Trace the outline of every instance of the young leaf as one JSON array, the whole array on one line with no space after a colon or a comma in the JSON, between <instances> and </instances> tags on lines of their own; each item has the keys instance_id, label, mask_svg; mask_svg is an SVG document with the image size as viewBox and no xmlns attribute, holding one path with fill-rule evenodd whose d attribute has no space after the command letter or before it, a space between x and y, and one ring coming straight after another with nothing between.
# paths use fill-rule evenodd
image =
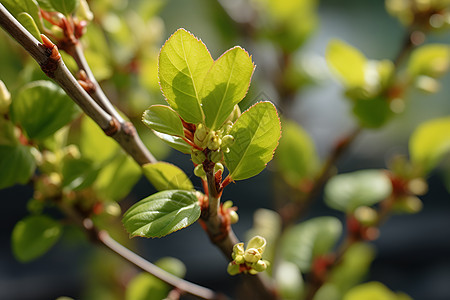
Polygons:
<instances>
[{"instance_id":1,"label":"young leaf","mask_svg":"<svg viewBox=\"0 0 450 300\"><path fill-rule=\"evenodd\" d=\"M39 41L41 41L40 32L34 20L31 15L25 12L24 12L17 14L17 18L20 23Z\"/></svg>"},{"instance_id":2,"label":"young leaf","mask_svg":"<svg viewBox=\"0 0 450 300\"><path fill-rule=\"evenodd\" d=\"M1 2L7 9L12 14L17 18L20 13L26 13L30 15L34 21L35 25L37 25L41 30L42 24L40 20L39 11L39 6L35 0L2 0ZM21 24L29 30L27 26L23 23ZM40 37L37 39L40 40ZM21 20L18 21L22 22Z\"/></svg>"},{"instance_id":3,"label":"young leaf","mask_svg":"<svg viewBox=\"0 0 450 300\"><path fill-rule=\"evenodd\" d=\"M416 166L420 168L426 173L430 171L441 161L444 155L450 151L450 120L449 116L444 118L434 119L421 124L413 133L409 142L409 150L412 163Z\"/></svg>"},{"instance_id":4,"label":"young leaf","mask_svg":"<svg viewBox=\"0 0 450 300\"><path fill-rule=\"evenodd\" d=\"M24 86L19 92L12 103L11 110L11 114L12 120L20 125L31 139L43 139L51 135L64 126L76 118L80 114L80 110L65 93L63 90L50 81L36 81Z\"/></svg>"},{"instance_id":5,"label":"young leaf","mask_svg":"<svg viewBox=\"0 0 450 300\"><path fill-rule=\"evenodd\" d=\"M185 173L181 169L174 165L169 163L163 162L159 162L151 164L147 164L143 166L143 170L144 174L156 189L160 191L167 190L175 189L186 190L193 190L194 188L192 183Z\"/></svg>"},{"instance_id":6,"label":"young leaf","mask_svg":"<svg viewBox=\"0 0 450 300\"><path fill-rule=\"evenodd\" d=\"M91 160L99 163L110 159L116 155L120 150L119 145L112 139L104 134L100 127L91 119L87 117L83 117L81 123L80 142L80 149L82 156Z\"/></svg>"},{"instance_id":7,"label":"young leaf","mask_svg":"<svg viewBox=\"0 0 450 300\"><path fill-rule=\"evenodd\" d=\"M125 213L122 221L126 229L131 237L139 236L146 237L161 237L186 227L195 222L200 216L201 209L197 198L193 192L177 190L169 190L156 193L140 201L134 205Z\"/></svg>"},{"instance_id":8,"label":"young leaf","mask_svg":"<svg viewBox=\"0 0 450 300\"><path fill-rule=\"evenodd\" d=\"M113 201L118 201L127 196L140 178L142 174L141 169L135 161L129 156L121 152L120 155L115 156L113 160L107 162L106 166L101 169L94 186L96 190L103 198L112 200Z\"/></svg>"},{"instance_id":9,"label":"young leaf","mask_svg":"<svg viewBox=\"0 0 450 300\"><path fill-rule=\"evenodd\" d=\"M345 212L351 212L360 206L370 206L383 200L391 194L392 190L392 186L390 181L386 174L380 170L362 170L349 173L337 175L330 179L326 185L324 191L326 204L332 208Z\"/></svg>"},{"instance_id":10,"label":"young leaf","mask_svg":"<svg viewBox=\"0 0 450 300\"><path fill-rule=\"evenodd\" d=\"M255 67L248 53L243 49L239 47L234 47L223 54L212 66L205 77L207 77L200 92L200 97L202 100L202 106L205 116L206 126L212 130L216 130L221 126L231 113L235 105L243 99L247 92L253 72Z\"/></svg>"},{"instance_id":11,"label":"young leaf","mask_svg":"<svg viewBox=\"0 0 450 300\"><path fill-rule=\"evenodd\" d=\"M78 4L78 0L48 0L48 2L54 9L55 10L64 14L64 15L68 15L70 14L77 8Z\"/></svg>"},{"instance_id":12,"label":"young leaf","mask_svg":"<svg viewBox=\"0 0 450 300\"><path fill-rule=\"evenodd\" d=\"M60 236L62 231L61 225L56 221L48 217L41 215L36 216L30 216L18 222L14 228L12 234L12 249L15 256L20 262L28 262L44 254L56 243Z\"/></svg>"},{"instance_id":13,"label":"young leaf","mask_svg":"<svg viewBox=\"0 0 450 300\"><path fill-rule=\"evenodd\" d=\"M408 72L412 78L422 75L428 76L433 78L437 78L443 75L448 69L450 65L450 48L448 45L440 44L430 44L419 47L415 50L411 55L408 65Z\"/></svg>"},{"instance_id":14,"label":"young leaf","mask_svg":"<svg viewBox=\"0 0 450 300\"><path fill-rule=\"evenodd\" d=\"M365 85L365 69L367 60L363 54L357 49L339 40L332 40L328 45L326 52L326 58L327 62L333 71L336 72L347 88L357 87L361 87Z\"/></svg>"},{"instance_id":15,"label":"young leaf","mask_svg":"<svg viewBox=\"0 0 450 300\"><path fill-rule=\"evenodd\" d=\"M343 300L349 300L372 299L379 299L400 300L412 300L412 298L407 295L403 293L396 293L392 291L387 287L380 282L372 281L353 287L349 292L344 295Z\"/></svg>"},{"instance_id":16,"label":"young leaf","mask_svg":"<svg viewBox=\"0 0 450 300\"><path fill-rule=\"evenodd\" d=\"M157 136L171 147L185 154L190 154L191 150L192 147L185 141L182 138L162 133L155 131L153 131L156 136Z\"/></svg>"},{"instance_id":17,"label":"young leaf","mask_svg":"<svg viewBox=\"0 0 450 300\"><path fill-rule=\"evenodd\" d=\"M2 170L0 173L0 189L12 186L15 184L26 184L30 178L33 174L35 169L35 161L33 156L31 152L31 147L25 146L19 144L14 146L6 145L0 145L0 170Z\"/></svg>"},{"instance_id":18,"label":"young leaf","mask_svg":"<svg viewBox=\"0 0 450 300\"><path fill-rule=\"evenodd\" d=\"M196 124L203 121L203 112L201 106L201 100L199 95L203 82L208 71L213 64L213 60L205 45L190 33L184 29L179 29L168 39L161 49L159 57L159 68L158 72L161 89L171 107L176 110L185 121Z\"/></svg>"},{"instance_id":19,"label":"young leaf","mask_svg":"<svg viewBox=\"0 0 450 300\"><path fill-rule=\"evenodd\" d=\"M281 126L275 106L270 102L259 102L242 114L233 126L229 134L235 138L235 142L229 147L230 151L224 154L226 165L230 172L230 177L234 180L240 180L249 178L256 175L261 172L272 157L281 135Z\"/></svg>"},{"instance_id":20,"label":"young leaf","mask_svg":"<svg viewBox=\"0 0 450 300\"><path fill-rule=\"evenodd\" d=\"M173 109L168 106L162 105L153 105L144 112L142 119L143 123L153 130L166 134L177 136L184 136L183 126L179 116Z\"/></svg>"},{"instance_id":21,"label":"young leaf","mask_svg":"<svg viewBox=\"0 0 450 300\"><path fill-rule=\"evenodd\" d=\"M98 168L94 167L93 162L87 159L80 158L80 159L69 158L64 160L62 170L63 179L62 182L62 186L71 190L77 191L88 187L93 184L100 170Z\"/></svg>"},{"instance_id":22,"label":"young leaf","mask_svg":"<svg viewBox=\"0 0 450 300\"><path fill-rule=\"evenodd\" d=\"M293 227L286 232L282 239L282 255L285 260L295 263L300 268L301 272L307 272L310 270L311 264L314 258L320 255L323 255L329 252L335 244L341 235L342 231L342 224L336 217L318 217L301 223Z\"/></svg>"},{"instance_id":23,"label":"young leaf","mask_svg":"<svg viewBox=\"0 0 450 300\"><path fill-rule=\"evenodd\" d=\"M314 177L318 170L319 164L319 159L313 141L306 131L294 122L290 121L283 122L283 132L276 154L276 162L285 180L294 185L298 185L301 180Z\"/></svg>"},{"instance_id":24,"label":"young leaf","mask_svg":"<svg viewBox=\"0 0 450 300\"><path fill-rule=\"evenodd\" d=\"M382 97L377 97L372 99L363 99L354 101L353 112L359 122L361 126L368 128L379 128L385 124L390 118L394 114L390 107L389 103L386 98Z\"/></svg>"}]
</instances>

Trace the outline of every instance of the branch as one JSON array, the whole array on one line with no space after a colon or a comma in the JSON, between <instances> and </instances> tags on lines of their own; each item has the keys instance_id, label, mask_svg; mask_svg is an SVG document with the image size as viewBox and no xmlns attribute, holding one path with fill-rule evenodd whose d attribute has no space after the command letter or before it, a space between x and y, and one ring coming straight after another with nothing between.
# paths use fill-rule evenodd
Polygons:
<instances>
[{"instance_id":1,"label":"branch","mask_svg":"<svg viewBox=\"0 0 450 300\"><path fill-rule=\"evenodd\" d=\"M56 81L60 86L84 112L98 124L106 134L115 139L130 156L140 165L157 162L156 160L143 143L138 136L134 127L129 122L122 127L117 119L106 112L100 107L80 85L65 65L60 57L57 48L48 39L42 44L31 35L6 9L1 3L0 5L0 26L14 38L36 61L47 75Z\"/></svg>"}]
</instances>

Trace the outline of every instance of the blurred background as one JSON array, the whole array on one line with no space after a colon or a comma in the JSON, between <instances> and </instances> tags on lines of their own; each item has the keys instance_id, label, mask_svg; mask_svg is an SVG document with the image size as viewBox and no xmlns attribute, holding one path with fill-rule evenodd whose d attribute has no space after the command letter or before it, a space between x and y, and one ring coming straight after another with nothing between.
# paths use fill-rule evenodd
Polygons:
<instances>
[{"instance_id":1,"label":"blurred background","mask_svg":"<svg viewBox=\"0 0 450 300\"><path fill-rule=\"evenodd\" d=\"M394 59L402 46L406 31L400 22L386 12L384 1L324 0L317 2L316 21L299 18L296 22L311 22L312 30L294 50L286 46L296 64L302 71L299 87L290 97L289 103L281 97L273 77L279 72L280 46L263 37L256 36L247 25L253 18L252 13L241 8L245 0L222 1L200 0L148 1L146 18L141 15L147 35L138 33L133 26L142 26L132 17L138 14L141 1L125 0L103 1L88 1L97 21L102 23L107 30L109 50L105 58L89 57L106 92L131 119L139 121L140 115L149 105L163 101L157 85L156 70L156 56L161 45L177 29L182 27L190 31L207 45L214 59L231 46L240 45L250 53L256 66L251 88L243 104L244 108L259 100L270 100L275 103L280 113L298 122L312 136L321 157L325 157L338 139L354 128L355 122L349 103L342 92L342 86L330 75L324 57L327 44L333 38L341 39L356 47L370 59ZM136 270L100 247L91 245L76 229L68 227L61 241L41 258L26 264L17 263L11 252L10 237L14 225L27 214L27 202L33 195L30 187L16 186L0 191L0 199L5 204L0 215L0 299L55 299L61 295L78 299L117 299L124 287L117 285L111 289L111 283L124 281L135 274ZM423 210L416 215L395 215L380 228L380 238L373 243L376 248L376 258L366 279L379 281L395 291L403 291L415 299L431 300L450 299L450 201L442 170L436 170L429 177L429 192L421 198L424 204ZM365 130L339 161L337 167L340 173L367 168L385 168L387 160L395 153L407 154L409 136L416 126L427 119L450 115L450 77L448 73L441 81L441 91L431 95L415 91L409 94L406 109L380 130ZM229 276L226 271L227 261L210 242L198 223L161 239L134 239L130 245L151 262L166 256L173 256L183 261L187 269L186 279L232 295L233 288L240 278ZM223 195L223 200L232 200L239 208L240 221L233 227L241 240L252 226L254 211L258 208L273 208L273 174L269 163L268 169L256 177L231 185ZM11 39L0 32L0 76L13 94L27 78L40 78L35 66ZM194 176L189 156L169 150L154 138L143 133L155 156L180 166L192 179L197 188L201 186ZM121 204L124 208L156 191L146 180L141 180L131 193ZM342 220L343 214L325 207L320 194L317 200L305 218L332 214ZM428 35L426 42L450 43L450 30ZM87 38L87 44L97 49L104 46ZM141 47L138 51L132 47L140 42ZM107 64L114 61L112 69Z\"/></svg>"}]
</instances>

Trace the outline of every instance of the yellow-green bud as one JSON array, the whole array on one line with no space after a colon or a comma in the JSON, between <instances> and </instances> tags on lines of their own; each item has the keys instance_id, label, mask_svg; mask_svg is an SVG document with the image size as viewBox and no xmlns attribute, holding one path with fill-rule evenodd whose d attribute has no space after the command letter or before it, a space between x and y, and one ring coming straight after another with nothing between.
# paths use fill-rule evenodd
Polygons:
<instances>
[{"instance_id":1,"label":"yellow-green bud","mask_svg":"<svg viewBox=\"0 0 450 300\"><path fill-rule=\"evenodd\" d=\"M258 249L254 248L249 248L245 251L244 256L244 258L246 262L250 263L254 263L261 259L262 257L261 253Z\"/></svg>"},{"instance_id":2,"label":"yellow-green bud","mask_svg":"<svg viewBox=\"0 0 450 300\"><path fill-rule=\"evenodd\" d=\"M104 210L107 214L111 216L116 217L120 216L122 211L121 210L120 205L116 202L106 202L108 203L104 203Z\"/></svg>"},{"instance_id":3,"label":"yellow-green bud","mask_svg":"<svg viewBox=\"0 0 450 300\"><path fill-rule=\"evenodd\" d=\"M259 236L255 236L250 240L246 249L255 248L259 250L261 254L264 252L266 245L266 239L263 237Z\"/></svg>"},{"instance_id":4,"label":"yellow-green bud","mask_svg":"<svg viewBox=\"0 0 450 300\"><path fill-rule=\"evenodd\" d=\"M228 265L227 270L228 274L232 275L232 276L240 273L240 269L239 265L232 262L231 261Z\"/></svg>"},{"instance_id":5,"label":"yellow-green bud","mask_svg":"<svg viewBox=\"0 0 450 300\"><path fill-rule=\"evenodd\" d=\"M230 218L230 222L231 224L235 224L239 221L239 217L236 211L232 210L229 211Z\"/></svg>"},{"instance_id":6,"label":"yellow-green bud","mask_svg":"<svg viewBox=\"0 0 450 300\"><path fill-rule=\"evenodd\" d=\"M199 125L198 123L196 130L194 134L194 143L199 146L199 147L204 148L206 141L207 135L208 137L208 132L204 125L200 123Z\"/></svg>"},{"instance_id":7,"label":"yellow-green bud","mask_svg":"<svg viewBox=\"0 0 450 300\"><path fill-rule=\"evenodd\" d=\"M205 154L201 151L196 150L192 150L191 153L191 158L193 162L194 163L198 165L198 164L202 164L205 160L206 158Z\"/></svg>"},{"instance_id":8,"label":"yellow-green bud","mask_svg":"<svg viewBox=\"0 0 450 300\"><path fill-rule=\"evenodd\" d=\"M244 247L244 243L238 243L233 246L233 255L243 255L245 252Z\"/></svg>"},{"instance_id":9,"label":"yellow-green bud","mask_svg":"<svg viewBox=\"0 0 450 300\"><path fill-rule=\"evenodd\" d=\"M93 20L94 16L91 10L90 9L88 4L86 0L80 0L77 12L77 16L82 20L91 21Z\"/></svg>"},{"instance_id":10,"label":"yellow-green bud","mask_svg":"<svg viewBox=\"0 0 450 300\"><path fill-rule=\"evenodd\" d=\"M237 264L241 264L245 263L245 259L243 255L236 255L234 259L234 260Z\"/></svg>"},{"instance_id":11,"label":"yellow-green bud","mask_svg":"<svg viewBox=\"0 0 450 300\"><path fill-rule=\"evenodd\" d=\"M367 206L360 206L354 211L354 215L357 220L362 224L366 226L370 226L375 224L376 223L378 219L378 215L376 211L374 209Z\"/></svg>"},{"instance_id":12,"label":"yellow-green bud","mask_svg":"<svg viewBox=\"0 0 450 300\"><path fill-rule=\"evenodd\" d=\"M0 80L0 114L4 114L8 113L10 104L11 104L11 96L3 81Z\"/></svg>"},{"instance_id":13,"label":"yellow-green bud","mask_svg":"<svg viewBox=\"0 0 450 300\"><path fill-rule=\"evenodd\" d=\"M214 173L218 172L220 169L223 173L224 170L224 168L223 164L219 163L216 163L214 167Z\"/></svg>"},{"instance_id":14,"label":"yellow-green bud","mask_svg":"<svg viewBox=\"0 0 450 300\"><path fill-rule=\"evenodd\" d=\"M210 134L210 137L207 144L208 149L215 151L219 149L221 145L222 141L221 140L218 136L214 134Z\"/></svg>"},{"instance_id":15,"label":"yellow-green bud","mask_svg":"<svg viewBox=\"0 0 450 300\"><path fill-rule=\"evenodd\" d=\"M226 210L232 207L233 206L233 202L230 200L228 200L224 202L222 207L223 207L224 210Z\"/></svg>"},{"instance_id":16,"label":"yellow-green bud","mask_svg":"<svg viewBox=\"0 0 450 300\"><path fill-rule=\"evenodd\" d=\"M206 174L203 168L203 166L204 165L200 164L196 166L194 170L194 174L198 177L202 177L201 178L206 176Z\"/></svg>"},{"instance_id":17,"label":"yellow-green bud","mask_svg":"<svg viewBox=\"0 0 450 300\"><path fill-rule=\"evenodd\" d=\"M222 127L223 134L228 135L228 134L230 131L233 125L234 124L230 121L227 121Z\"/></svg>"},{"instance_id":18,"label":"yellow-green bud","mask_svg":"<svg viewBox=\"0 0 450 300\"><path fill-rule=\"evenodd\" d=\"M267 268L267 262L264 260L260 260L258 261L252 265L252 267L255 271L260 272L262 272L266 270Z\"/></svg>"},{"instance_id":19,"label":"yellow-green bud","mask_svg":"<svg viewBox=\"0 0 450 300\"><path fill-rule=\"evenodd\" d=\"M222 139L222 146L225 147L229 147L234 143L235 139L232 135L225 135Z\"/></svg>"},{"instance_id":20,"label":"yellow-green bud","mask_svg":"<svg viewBox=\"0 0 450 300\"><path fill-rule=\"evenodd\" d=\"M217 151L213 151L209 153L210 160L215 163L219 163L221 160L222 162L223 154L220 150Z\"/></svg>"}]
</instances>

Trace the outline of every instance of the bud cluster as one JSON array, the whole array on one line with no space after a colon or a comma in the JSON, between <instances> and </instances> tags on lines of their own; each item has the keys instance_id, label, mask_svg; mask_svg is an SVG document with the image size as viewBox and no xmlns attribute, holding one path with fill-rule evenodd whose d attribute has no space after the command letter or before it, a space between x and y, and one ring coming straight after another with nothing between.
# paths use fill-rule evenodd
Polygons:
<instances>
[{"instance_id":1,"label":"bud cluster","mask_svg":"<svg viewBox=\"0 0 450 300\"><path fill-rule=\"evenodd\" d=\"M260 236L254 236L249 242L246 249L244 251L244 243L238 243L234 245L233 250L232 256L233 260L229 264L227 270L230 275L235 275L241 273L248 273L254 275L258 273L266 270L268 265L268 261L262 259L262 256L265 249L266 243L266 239Z\"/></svg>"}]
</instances>

